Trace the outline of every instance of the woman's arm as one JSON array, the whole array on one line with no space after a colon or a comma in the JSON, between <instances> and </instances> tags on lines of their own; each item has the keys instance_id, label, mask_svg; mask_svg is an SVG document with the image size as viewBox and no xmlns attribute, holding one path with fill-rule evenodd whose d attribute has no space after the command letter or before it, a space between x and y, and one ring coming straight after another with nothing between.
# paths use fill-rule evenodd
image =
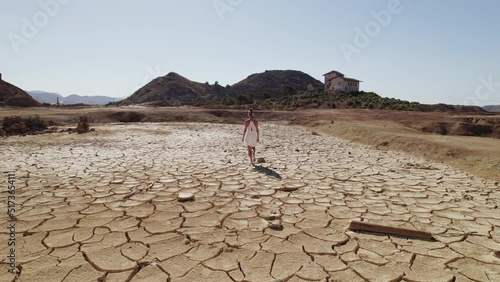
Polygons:
<instances>
[{"instance_id":1,"label":"woman's arm","mask_svg":"<svg viewBox=\"0 0 500 282\"><path fill-rule=\"evenodd\" d=\"M257 138L257 142L259 142L260 136L259 130L258 123L257 121L254 121L255 127L256 125Z\"/></svg>"},{"instance_id":2,"label":"woman's arm","mask_svg":"<svg viewBox=\"0 0 500 282\"><path fill-rule=\"evenodd\" d=\"M249 123L246 121L245 124L244 133L243 131L242 141L244 141L244 137L246 133Z\"/></svg>"}]
</instances>

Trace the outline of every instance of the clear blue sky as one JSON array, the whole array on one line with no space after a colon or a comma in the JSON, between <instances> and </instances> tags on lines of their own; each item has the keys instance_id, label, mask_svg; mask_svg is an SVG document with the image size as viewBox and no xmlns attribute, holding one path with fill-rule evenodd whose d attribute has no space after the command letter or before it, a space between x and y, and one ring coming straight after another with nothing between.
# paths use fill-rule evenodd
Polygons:
<instances>
[{"instance_id":1,"label":"clear blue sky","mask_svg":"<svg viewBox=\"0 0 500 282\"><path fill-rule=\"evenodd\" d=\"M44 0L22 1L0 0L0 70L5 80L15 84L26 90L44 90L62 94L103 95L118 97L128 96L145 82L174 71L195 81L212 83L217 80L221 85L232 84L253 73L274 69L293 69L303 71L322 81L324 73L334 69L362 81L361 90L377 92L381 95L425 103L480 104L500 104L500 0L438 0L400 0L399 6L388 8L394 0L301 0L144 0L140 1L122 0ZM372 12L383 11L391 15L391 20L379 24ZM368 33L369 43L355 41L356 28ZM348 59L340 46L358 48ZM67 2L47 10L41 7L40 2L53 3ZM35 32L25 27L31 24L36 28Z\"/></svg>"}]
</instances>

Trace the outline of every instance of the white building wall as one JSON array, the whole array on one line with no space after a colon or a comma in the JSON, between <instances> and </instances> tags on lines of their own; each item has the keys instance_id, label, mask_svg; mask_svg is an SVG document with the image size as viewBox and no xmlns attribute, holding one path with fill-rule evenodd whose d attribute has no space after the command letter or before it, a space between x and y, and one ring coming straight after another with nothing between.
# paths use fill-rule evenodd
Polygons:
<instances>
[{"instance_id":1,"label":"white building wall","mask_svg":"<svg viewBox=\"0 0 500 282\"><path fill-rule=\"evenodd\" d=\"M359 91L359 83L358 81L354 81L346 80L346 78L341 74L334 72L335 73L326 74L325 77L325 89L328 91L335 91L352 92Z\"/></svg>"},{"instance_id":2,"label":"white building wall","mask_svg":"<svg viewBox=\"0 0 500 282\"><path fill-rule=\"evenodd\" d=\"M344 83L345 83L343 78L341 77L336 77L330 80L330 82L331 84L329 90L338 91L343 91L345 87Z\"/></svg>"}]
</instances>

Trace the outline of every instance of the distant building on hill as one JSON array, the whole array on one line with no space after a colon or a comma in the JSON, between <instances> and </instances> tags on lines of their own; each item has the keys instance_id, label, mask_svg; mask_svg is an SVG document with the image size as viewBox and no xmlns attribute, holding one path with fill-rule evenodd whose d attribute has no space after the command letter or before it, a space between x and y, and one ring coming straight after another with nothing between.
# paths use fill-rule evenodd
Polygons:
<instances>
[{"instance_id":1,"label":"distant building on hill","mask_svg":"<svg viewBox=\"0 0 500 282\"><path fill-rule=\"evenodd\" d=\"M332 71L324 74L325 80L325 90L331 92L344 92L348 93L353 92L359 92L359 85L362 81L355 79L346 77L341 73L337 71Z\"/></svg>"}]
</instances>

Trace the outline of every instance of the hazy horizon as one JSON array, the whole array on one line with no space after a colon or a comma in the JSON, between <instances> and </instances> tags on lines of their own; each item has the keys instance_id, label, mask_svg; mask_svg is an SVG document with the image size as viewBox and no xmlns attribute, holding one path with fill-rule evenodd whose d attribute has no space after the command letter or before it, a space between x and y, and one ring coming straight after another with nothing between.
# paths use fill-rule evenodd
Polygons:
<instances>
[{"instance_id":1,"label":"hazy horizon","mask_svg":"<svg viewBox=\"0 0 500 282\"><path fill-rule=\"evenodd\" d=\"M457 2L450 0L436 2L403 0L347 1L318 1L278 0L270 2L259 0L128 1L32 0L28 1L1 1L0 7L9 13L0 17L0 58L2 78L28 91L40 90L64 95L98 95L125 98L154 78L174 72L197 82L233 84L254 73L283 69L300 70L323 82L323 73L335 70L362 81L360 90L377 92L381 96L425 103L436 103L485 105L500 104L500 41L496 29L500 24L500 2L492 0L478 2L470 0Z\"/></svg>"}]
</instances>

